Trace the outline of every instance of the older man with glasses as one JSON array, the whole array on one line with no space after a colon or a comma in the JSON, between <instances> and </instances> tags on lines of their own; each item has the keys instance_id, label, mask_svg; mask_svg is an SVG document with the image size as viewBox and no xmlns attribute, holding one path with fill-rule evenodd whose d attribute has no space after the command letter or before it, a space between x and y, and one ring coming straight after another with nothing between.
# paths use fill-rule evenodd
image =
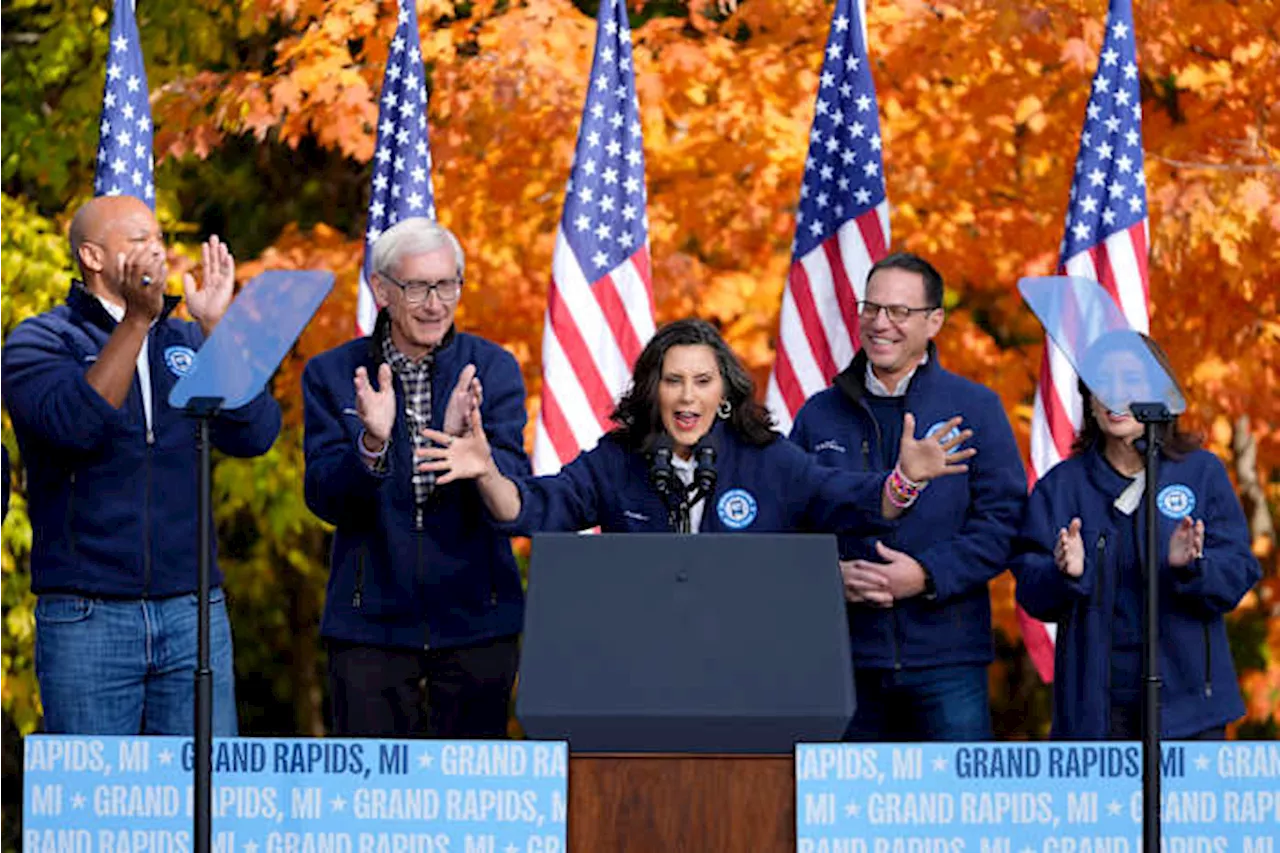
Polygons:
<instances>
[{"instance_id":1,"label":"older man with glasses","mask_svg":"<svg viewBox=\"0 0 1280 853\"><path fill-rule=\"evenodd\" d=\"M425 429L463 436L481 419L500 469L511 478L531 474L523 447L524 387L517 361L499 345L453 328L464 285L464 254L455 235L426 218L408 218L385 231L373 246L371 284L381 308L373 333L313 358L304 372L306 500L313 512L335 526L326 604L320 630L328 648L333 734L344 736L429 736L447 738L499 738L505 736L510 693L516 672L523 607L522 584L508 538L491 528L474 482L436 485L433 475L417 470L418 455L430 444Z\"/></svg>"},{"instance_id":2,"label":"older man with glasses","mask_svg":"<svg viewBox=\"0 0 1280 853\"><path fill-rule=\"evenodd\" d=\"M1026 481L1020 455L1000 399L990 389L942 369L933 340L945 322L943 279L935 268L920 256L897 252L875 263L868 276L864 301L859 302L860 351L830 388L811 397L797 415L790 438L828 465L863 471L891 470L906 411L912 412L922 435L939 429L958 415L974 433L969 443L978 450L966 474L934 481L890 535L876 538L847 535L840 537L841 569L845 584L858 705L848 739L881 741L984 740L992 736L986 670L994 655L987 581L1004 570L1025 499Z\"/></svg>"}]
</instances>

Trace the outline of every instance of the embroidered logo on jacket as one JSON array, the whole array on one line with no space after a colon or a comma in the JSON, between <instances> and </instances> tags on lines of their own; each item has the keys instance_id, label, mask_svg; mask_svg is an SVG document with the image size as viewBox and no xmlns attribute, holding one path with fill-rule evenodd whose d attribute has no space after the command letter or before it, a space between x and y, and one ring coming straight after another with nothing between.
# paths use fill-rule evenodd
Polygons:
<instances>
[{"instance_id":1,"label":"embroidered logo on jacket","mask_svg":"<svg viewBox=\"0 0 1280 853\"><path fill-rule=\"evenodd\" d=\"M946 427L947 421L943 420L935 423L929 427L925 434L925 438L933 436ZM953 427L940 439L944 441L949 441L955 438L959 433L959 427Z\"/></svg>"},{"instance_id":2,"label":"embroidered logo on jacket","mask_svg":"<svg viewBox=\"0 0 1280 853\"><path fill-rule=\"evenodd\" d=\"M841 453L847 453L846 448L834 439L828 439L819 443L814 447L813 452L817 453L825 451L833 451Z\"/></svg>"},{"instance_id":3,"label":"embroidered logo on jacket","mask_svg":"<svg viewBox=\"0 0 1280 853\"><path fill-rule=\"evenodd\" d=\"M1163 515L1174 520L1179 520L1190 515L1196 506L1196 498L1194 492L1187 486L1183 484L1171 484L1159 491L1156 500L1157 506Z\"/></svg>"},{"instance_id":4,"label":"embroidered logo on jacket","mask_svg":"<svg viewBox=\"0 0 1280 853\"><path fill-rule=\"evenodd\" d=\"M736 530L745 528L752 524L758 513L757 501L751 493L741 488L735 488L724 493L717 503L717 513L722 524L727 528Z\"/></svg>"},{"instance_id":5,"label":"embroidered logo on jacket","mask_svg":"<svg viewBox=\"0 0 1280 853\"><path fill-rule=\"evenodd\" d=\"M163 356L164 361L170 372L179 377L187 375L193 367L195 356L195 352L192 348L181 345L176 345L165 348Z\"/></svg>"}]
</instances>

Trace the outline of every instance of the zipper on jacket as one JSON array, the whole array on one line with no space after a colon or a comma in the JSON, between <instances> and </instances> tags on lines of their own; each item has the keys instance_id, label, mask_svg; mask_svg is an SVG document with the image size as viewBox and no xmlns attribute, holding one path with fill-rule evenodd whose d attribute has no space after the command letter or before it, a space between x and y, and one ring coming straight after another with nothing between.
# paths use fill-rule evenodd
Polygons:
<instances>
[{"instance_id":1,"label":"zipper on jacket","mask_svg":"<svg viewBox=\"0 0 1280 853\"><path fill-rule=\"evenodd\" d=\"M423 507L420 504L415 507L415 530L419 532L423 531L424 525Z\"/></svg>"},{"instance_id":2,"label":"zipper on jacket","mask_svg":"<svg viewBox=\"0 0 1280 853\"><path fill-rule=\"evenodd\" d=\"M1212 671L1211 667L1212 661L1211 636L1209 625L1206 623L1203 627L1205 646L1205 664L1204 697L1211 698L1213 694L1212 681Z\"/></svg>"},{"instance_id":3,"label":"zipper on jacket","mask_svg":"<svg viewBox=\"0 0 1280 853\"><path fill-rule=\"evenodd\" d=\"M352 597L352 604L353 608L358 609L362 608L366 551L362 548L360 552L359 558L356 570L356 575L355 584Z\"/></svg>"},{"instance_id":4,"label":"zipper on jacket","mask_svg":"<svg viewBox=\"0 0 1280 853\"><path fill-rule=\"evenodd\" d=\"M1108 630L1107 635L1106 668L1106 730L1109 736L1113 726L1113 702L1112 698L1113 680L1113 633ZM1099 536L1096 546L1095 571L1097 575L1095 581L1098 599L1102 599L1102 575L1104 571L1107 539L1106 534L1102 532ZM1110 597L1112 614L1103 614L1105 621L1110 622L1114 616L1115 598L1115 584L1117 579L1114 572L1107 576L1107 581L1112 593Z\"/></svg>"},{"instance_id":5,"label":"zipper on jacket","mask_svg":"<svg viewBox=\"0 0 1280 853\"><path fill-rule=\"evenodd\" d=\"M421 586L425 592L426 586L426 568L423 561L423 536L419 534L416 538L417 542L417 577ZM423 648L425 652L431 650L430 637L430 627L429 620L426 620L424 615L424 625ZM422 508L420 505L417 509L419 524L421 524Z\"/></svg>"},{"instance_id":6,"label":"zipper on jacket","mask_svg":"<svg viewBox=\"0 0 1280 853\"><path fill-rule=\"evenodd\" d=\"M861 443L861 447L864 465L864 469L869 470L871 469L869 442L864 438Z\"/></svg>"},{"instance_id":7,"label":"zipper on jacket","mask_svg":"<svg viewBox=\"0 0 1280 853\"><path fill-rule=\"evenodd\" d=\"M66 529L69 543L72 553L75 553L77 546L77 539L75 531L74 522L75 495L76 489L76 471L71 471L69 477L69 488L66 521Z\"/></svg>"},{"instance_id":8,"label":"zipper on jacket","mask_svg":"<svg viewBox=\"0 0 1280 853\"><path fill-rule=\"evenodd\" d=\"M147 444L145 455L145 489L143 527L143 559L144 575L143 594L144 598L148 596L152 571L151 537L150 523L151 519L152 473L152 450L154 439L149 428Z\"/></svg>"}]
</instances>

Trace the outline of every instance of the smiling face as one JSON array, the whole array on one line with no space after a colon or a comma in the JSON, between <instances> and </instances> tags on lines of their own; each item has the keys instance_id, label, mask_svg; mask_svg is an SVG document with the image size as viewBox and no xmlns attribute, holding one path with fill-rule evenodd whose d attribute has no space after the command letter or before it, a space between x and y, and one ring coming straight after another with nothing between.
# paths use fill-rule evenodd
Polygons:
<instances>
[{"instance_id":1,"label":"smiling face","mask_svg":"<svg viewBox=\"0 0 1280 853\"><path fill-rule=\"evenodd\" d=\"M676 454L683 458L689 458L694 445L712 429L717 415L717 411L726 391L720 368L714 350L706 344L674 345L665 353L658 385L658 401L662 424L674 441Z\"/></svg>"},{"instance_id":2,"label":"smiling face","mask_svg":"<svg viewBox=\"0 0 1280 853\"><path fill-rule=\"evenodd\" d=\"M1097 374L1093 379L1096 393L1091 398L1091 412L1107 443L1118 442L1130 444L1143 433L1143 425L1128 412L1128 404L1132 402L1149 402L1152 395L1144 364L1138 356L1130 351L1119 350L1109 354L1102 359ZM1117 405L1124 403L1124 413L1111 412L1099 397L1098 393Z\"/></svg>"},{"instance_id":3,"label":"smiling face","mask_svg":"<svg viewBox=\"0 0 1280 853\"><path fill-rule=\"evenodd\" d=\"M400 286L375 273L373 283L380 302L387 306L390 316L390 331L393 345L411 359L420 358L440 344L453 322L460 299L444 302L436 291L430 292L425 301L411 304ZM389 272L400 282L411 284L422 282L434 283L457 278L459 273L457 261L450 246L446 245L431 251L407 255Z\"/></svg>"},{"instance_id":4,"label":"smiling face","mask_svg":"<svg viewBox=\"0 0 1280 853\"><path fill-rule=\"evenodd\" d=\"M941 330L945 312L939 310L915 311L900 323L891 320L887 311L881 310L873 317L860 319L860 343L877 377L891 390L920 363L926 352L929 340ZM876 271L867 284L865 300L883 306L904 306L914 309L930 307L927 303L925 281L921 274L903 269L890 267Z\"/></svg>"}]
</instances>

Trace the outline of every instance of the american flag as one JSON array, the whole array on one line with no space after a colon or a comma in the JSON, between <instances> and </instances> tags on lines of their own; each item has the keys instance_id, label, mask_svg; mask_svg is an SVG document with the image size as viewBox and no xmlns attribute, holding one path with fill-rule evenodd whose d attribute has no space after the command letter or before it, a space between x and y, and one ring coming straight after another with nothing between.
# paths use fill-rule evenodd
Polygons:
<instances>
[{"instance_id":1,"label":"american flag","mask_svg":"<svg viewBox=\"0 0 1280 853\"><path fill-rule=\"evenodd\" d=\"M1141 132L1141 105L1131 0L1111 0L1104 40L1092 86L1076 164L1060 257L1060 273L1097 280L1114 298L1132 329L1148 331L1148 217ZM1081 419L1081 400L1077 390L1077 378L1065 355L1047 339L1035 401L1031 439L1032 475L1037 479L1068 455ZM1042 624L1019 611L1026 646L1043 679L1053 680L1053 626Z\"/></svg>"},{"instance_id":2,"label":"american flag","mask_svg":"<svg viewBox=\"0 0 1280 853\"><path fill-rule=\"evenodd\" d=\"M850 0L837 0L826 46L799 203L790 272L782 303L775 365L768 384L766 402L784 433L807 397L829 385L832 378L850 362L858 346L857 302L864 295L866 274L875 261L885 256L889 242L889 223L876 95L865 44L865 27L858 5Z\"/></svg>"},{"instance_id":3,"label":"american flag","mask_svg":"<svg viewBox=\"0 0 1280 853\"><path fill-rule=\"evenodd\" d=\"M94 182L95 195L131 195L143 200L154 209L155 195L153 172L153 129L149 101L149 91L134 10L134 0L115 0L110 37Z\"/></svg>"},{"instance_id":4,"label":"american flag","mask_svg":"<svg viewBox=\"0 0 1280 853\"><path fill-rule=\"evenodd\" d=\"M403 218L421 216L436 219L426 115L427 99L416 8L413 3L400 0L398 7L398 24L393 38L382 85L377 136L366 231L366 253L359 283L357 321L360 334L372 334L378 309L368 278L371 271L372 255L371 248L383 231Z\"/></svg>"},{"instance_id":5,"label":"american flag","mask_svg":"<svg viewBox=\"0 0 1280 853\"><path fill-rule=\"evenodd\" d=\"M534 469L537 474L552 473L597 442L610 425L608 416L629 382L634 361L654 331L643 143L633 71L631 37L624 0L604 0L599 8L594 59L560 226L557 233L544 327L542 396L534 443Z\"/></svg>"}]
</instances>

